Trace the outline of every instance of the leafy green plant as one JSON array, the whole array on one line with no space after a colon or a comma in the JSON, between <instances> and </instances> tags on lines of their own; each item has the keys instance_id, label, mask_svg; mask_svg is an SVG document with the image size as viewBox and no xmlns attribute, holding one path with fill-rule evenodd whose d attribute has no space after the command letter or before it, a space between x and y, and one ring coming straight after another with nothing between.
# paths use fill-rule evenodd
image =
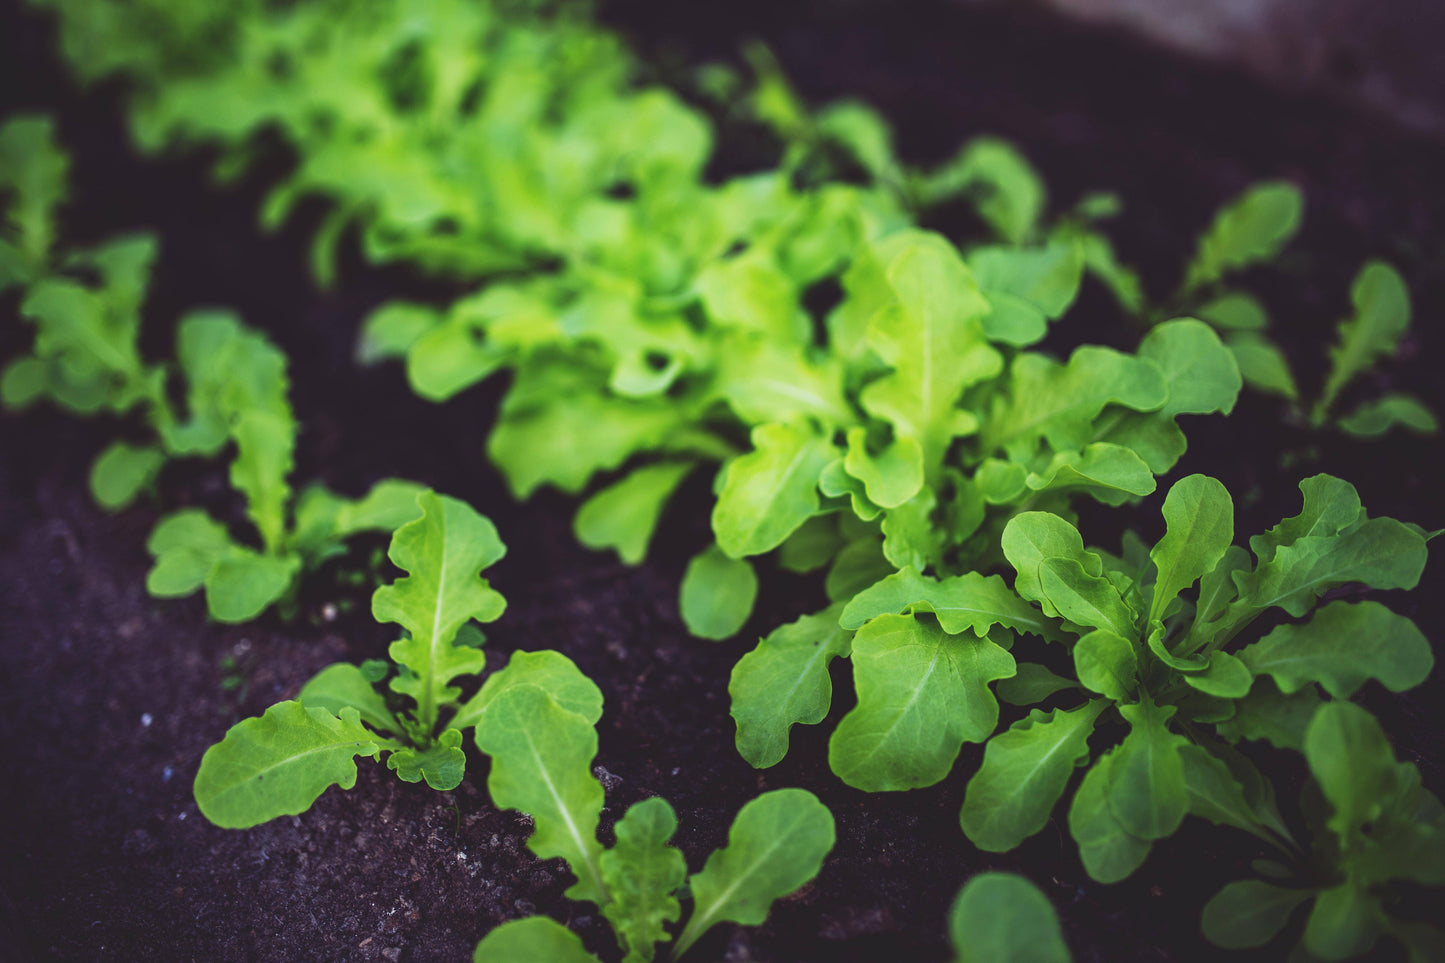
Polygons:
<instances>
[{"instance_id":1,"label":"leafy green plant","mask_svg":"<svg viewBox=\"0 0 1445 963\"><path fill-rule=\"evenodd\" d=\"M1332 600L1303 622L1285 622L1245 645L1248 627L1274 607L1299 620L1314 610L1321 595L1338 586L1360 584L1376 589L1413 588L1424 566L1426 535L1419 529L1388 518L1368 518L1352 486L1325 474L1303 481L1303 511L1249 541L1254 555L1232 544L1234 509L1221 483L1195 474L1176 483L1163 504L1167 533L1152 549L1129 537L1121 557L1085 548L1077 529L1054 514L1029 512L1013 518L1004 532L1003 549L1016 572L1015 591L1070 647L1075 678L1051 678L1036 668L1034 677L1044 688L1023 703L1038 701L1046 689L1080 691L1086 702L1031 714L988 742L982 766L970 781L960 817L964 831L982 849L1002 852L1042 828L1078 766L1088 768L1069 809L1069 824L1089 875L1105 883L1125 878L1146 858L1153 841L1171 835L1189 813L1246 831L1291 853L1299 848L1276 808L1273 787L1231 743L1241 738L1267 738L1278 746L1299 749L1323 691L1346 700L1372 678L1394 692L1423 682L1434 663L1429 644L1410 620L1373 601ZM1104 752L1090 752L1088 741L1101 727L1121 721L1128 726L1122 742ZM931 602L915 600L913 618ZM859 605L855 618L880 607Z\"/></svg>"},{"instance_id":2,"label":"leafy green plant","mask_svg":"<svg viewBox=\"0 0 1445 963\"><path fill-rule=\"evenodd\" d=\"M1413 962L1440 959L1445 948L1445 932L1424 922L1400 917L1391 912L1404 886L1445 885L1445 808L1434 794L1422 788L1419 770L1412 764L1398 761L1378 722L1358 705L1335 701L1319 706L1305 729L1302 748L1312 776L1301 803L1314 832L1310 852L1285 854L1291 865L1261 859L1254 864L1266 879L1229 883L1204 907L1203 933L1217 945L1228 948L1258 947L1270 943L1300 906L1312 903L1301 941L1291 959L1340 960L1368 953L1383 934L1402 942Z\"/></svg>"},{"instance_id":3,"label":"leafy green plant","mask_svg":"<svg viewBox=\"0 0 1445 963\"><path fill-rule=\"evenodd\" d=\"M491 522L462 502L426 491L414 498L422 516L395 530L388 557L410 575L375 590L371 610L378 621L401 624L406 634L388 650L393 663L335 664L322 670L303 687L297 699L276 704L259 717L241 721L204 754L193 790L201 812L215 824L229 828L246 828L283 815L304 812L330 785L353 786L357 775L355 757L388 754L387 765L407 782L425 781L435 789L448 790L460 784L465 765L460 732L491 696L488 687L463 706L456 679L479 674L485 665L480 636L471 623L499 618L506 604L479 574L506 552ZM386 689L377 686L390 675Z\"/></svg>"},{"instance_id":4,"label":"leafy green plant","mask_svg":"<svg viewBox=\"0 0 1445 963\"><path fill-rule=\"evenodd\" d=\"M755 926L764 922L772 904L813 880L835 840L832 815L812 794L798 788L766 792L742 807L730 829L728 846L711 854L702 870L689 876L683 855L669 844L678 824L670 804L657 796L632 805L615 826L616 845L605 849L596 838L605 793L590 768L597 749L596 723L601 713L601 695L574 669L543 674L532 660L515 660L489 680L482 693L491 697L477 714L476 743L493 761L487 785L495 805L528 813L536 827L527 845L541 858L563 857L577 879L566 895L596 904L610 923L629 963L652 961L656 945L670 936L665 926L681 919L680 891L692 899L692 913L671 947L671 959L683 956L709 929L723 921ZM532 917L498 926L476 947L475 960L497 963L539 960L597 960L565 926L543 917Z\"/></svg>"}]
</instances>

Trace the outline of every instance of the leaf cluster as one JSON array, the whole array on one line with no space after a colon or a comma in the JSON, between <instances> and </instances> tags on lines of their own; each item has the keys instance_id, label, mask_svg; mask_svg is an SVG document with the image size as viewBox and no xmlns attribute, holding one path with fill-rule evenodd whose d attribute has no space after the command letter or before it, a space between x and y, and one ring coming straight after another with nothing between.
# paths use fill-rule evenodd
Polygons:
<instances>
[{"instance_id":1,"label":"leaf cluster","mask_svg":"<svg viewBox=\"0 0 1445 963\"><path fill-rule=\"evenodd\" d=\"M455 681L480 674L485 666L481 635L472 623L496 620L506 603L479 573L502 557L505 549L490 521L460 501L425 490L412 499L421 516L395 529L389 551L390 561L410 574L375 590L371 607L377 622L400 624L404 635L389 648L391 663L335 664L322 670L304 686L296 699L275 704L261 716L240 721L203 756L193 789L200 811L213 823L228 828L247 828L283 815L303 813L332 784L351 789L357 776L355 757L388 754L387 765L407 782L425 780L433 789L450 790L460 783L465 766L461 729L473 724L492 694L487 686L463 705ZM588 681L578 677L576 687L596 692Z\"/></svg>"}]
</instances>

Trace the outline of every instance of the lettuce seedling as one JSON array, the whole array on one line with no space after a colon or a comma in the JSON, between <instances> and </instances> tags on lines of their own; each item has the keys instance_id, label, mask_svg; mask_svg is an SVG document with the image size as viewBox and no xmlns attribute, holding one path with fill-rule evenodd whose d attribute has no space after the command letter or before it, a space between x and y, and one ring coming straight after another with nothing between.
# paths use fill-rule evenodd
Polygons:
<instances>
[{"instance_id":1,"label":"lettuce seedling","mask_svg":"<svg viewBox=\"0 0 1445 963\"><path fill-rule=\"evenodd\" d=\"M711 854L702 870L689 876L683 855L669 844L678 824L671 805L657 796L632 805L615 826L616 845L604 849L596 836L604 800L604 789L590 769L597 750L596 723L601 714L601 694L564 658L554 653L517 653L508 667L490 678L464 716L475 723L477 744L493 760L488 785L495 806L526 812L536 828L527 845L541 858L563 857L577 880L566 895L596 904L611 924L628 963L648 963L682 913L679 895L691 896L692 912L673 945L670 958L679 958L718 922L761 925L773 903L814 879L835 839L832 815L811 793L797 788L766 792L742 807L732 825L727 846ZM596 961L572 932L548 918L532 917L499 926L478 944L474 959L488 963L528 963L533 960Z\"/></svg>"},{"instance_id":2,"label":"lettuce seedling","mask_svg":"<svg viewBox=\"0 0 1445 963\"><path fill-rule=\"evenodd\" d=\"M1222 483L1194 474L1174 485L1162 506L1167 533L1151 550L1130 538L1121 557L1086 548L1075 526L1054 514L1028 511L1013 518L1003 532L1003 551L1017 573L1011 603L1020 601L1071 649L1075 678L1058 680L1060 690L1081 691L1087 700L1071 708L1037 710L988 742L982 766L969 782L960 820L972 842L988 851L1006 851L1043 827L1076 768L1087 768L1069 809L1069 825L1089 875L1105 883L1125 878L1145 859L1153 842L1172 834L1189 813L1246 831L1289 852L1298 847L1275 806L1273 788L1231 741L1264 735L1278 745L1299 748L1323 691L1346 700L1372 678L1394 692L1423 682L1434 663L1429 644L1410 620L1373 601L1331 600L1306 621L1286 622L1244 645L1246 629L1274 607L1298 620L1314 611L1320 596L1334 587L1358 583L1376 589L1413 588L1425 564L1427 536L1419 529L1388 518L1368 518L1353 487L1326 474L1303 480L1304 510L1249 542L1254 555L1233 544L1233 505ZM944 583L900 596L914 599L911 618L946 621L964 585ZM854 618L898 609L899 593L882 587L854 603ZM1088 742L1096 732L1123 721L1128 728L1120 744L1091 753ZM1032 681L1054 683L1037 670ZM1018 701L1038 702L1037 691Z\"/></svg>"},{"instance_id":3,"label":"lettuce seedling","mask_svg":"<svg viewBox=\"0 0 1445 963\"><path fill-rule=\"evenodd\" d=\"M458 709L460 690L453 684L458 678L480 674L485 664L477 631L463 632L473 621L490 622L501 615L506 603L479 573L505 555L505 549L490 521L462 502L426 490L414 499L422 515L394 531L388 557L409 575L376 590L371 607L377 622L401 624L406 634L388 650L395 669L384 692L376 687L391 670L383 663L329 665L305 685L296 700L275 704L260 717L241 721L204 754L193 788L199 809L213 823L228 828L247 828L282 815L304 813L329 786L353 787L357 774L355 757L388 754L387 765L403 779L446 791L459 785L465 766L461 729L478 710L474 703ZM443 712L453 716L443 725Z\"/></svg>"},{"instance_id":4,"label":"lettuce seedling","mask_svg":"<svg viewBox=\"0 0 1445 963\"><path fill-rule=\"evenodd\" d=\"M1445 945L1445 932L1427 923L1401 918L1391 911L1402 887L1445 885L1445 805L1422 785L1418 767L1398 760L1378 723L1364 708L1337 700L1318 707L1304 732L1303 750L1312 778L1303 795L1302 807L1314 833L1310 852L1284 854L1290 865L1261 860L1254 865L1266 879L1237 881L1224 887L1204 908L1203 930L1209 941L1226 948L1259 947L1273 940L1300 906L1312 903L1300 944L1291 958L1337 960L1368 954L1383 934L1405 945L1411 960L1438 960Z\"/></svg>"}]
</instances>

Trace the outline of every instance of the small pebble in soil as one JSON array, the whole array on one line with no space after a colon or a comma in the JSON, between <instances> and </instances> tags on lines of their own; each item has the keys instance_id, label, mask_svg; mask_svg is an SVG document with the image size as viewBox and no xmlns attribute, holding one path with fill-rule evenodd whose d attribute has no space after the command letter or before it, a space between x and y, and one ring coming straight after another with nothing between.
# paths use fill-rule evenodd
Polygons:
<instances>
[{"instance_id":1,"label":"small pebble in soil","mask_svg":"<svg viewBox=\"0 0 1445 963\"><path fill-rule=\"evenodd\" d=\"M520 916L530 916L535 914L536 910L535 904L525 898L520 898L514 901L513 906Z\"/></svg>"},{"instance_id":2,"label":"small pebble in soil","mask_svg":"<svg viewBox=\"0 0 1445 963\"><path fill-rule=\"evenodd\" d=\"M625 781L621 778L603 767L599 765L593 768L593 774L601 783L605 791L609 793L614 792Z\"/></svg>"},{"instance_id":3,"label":"small pebble in soil","mask_svg":"<svg viewBox=\"0 0 1445 963\"><path fill-rule=\"evenodd\" d=\"M149 727L153 722L153 716L149 713L143 713L140 718L140 723L142 727Z\"/></svg>"},{"instance_id":4,"label":"small pebble in soil","mask_svg":"<svg viewBox=\"0 0 1445 963\"><path fill-rule=\"evenodd\" d=\"M174 771L172 767L168 766L163 768L162 776L163 782L167 783L171 780Z\"/></svg>"}]
</instances>

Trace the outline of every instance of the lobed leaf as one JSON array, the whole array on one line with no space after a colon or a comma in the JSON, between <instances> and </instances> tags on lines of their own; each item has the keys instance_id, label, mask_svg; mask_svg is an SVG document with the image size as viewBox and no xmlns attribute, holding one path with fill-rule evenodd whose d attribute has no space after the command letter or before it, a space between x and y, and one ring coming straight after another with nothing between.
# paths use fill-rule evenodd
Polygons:
<instances>
[{"instance_id":1,"label":"lobed leaf","mask_svg":"<svg viewBox=\"0 0 1445 963\"><path fill-rule=\"evenodd\" d=\"M865 624L853 637L852 661L858 704L840 722L829 742L829 766L848 785L867 791L901 790L935 784L948 773L964 741L982 742L997 725L998 707L987 683L1014 675L1015 662L1009 653L989 639L948 633L908 615L882 615Z\"/></svg>"},{"instance_id":2,"label":"lobed leaf","mask_svg":"<svg viewBox=\"0 0 1445 963\"><path fill-rule=\"evenodd\" d=\"M261 716L241 721L203 755L194 784L194 796L203 816L222 828L248 828L277 817L305 812L325 790L334 784L350 790L357 777L355 756L379 757L380 752L397 746L365 729L356 710L344 707L338 715L292 701L275 704Z\"/></svg>"},{"instance_id":3,"label":"lobed leaf","mask_svg":"<svg viewBox=\"0 0 1445 963\"><path fill-rule=\"evenodd\" d=\"M756 426L751 434L755 451L732 460L725 470L725 479L711 518L719 549L732 558L761 554L778 546L819 509L818 478L824 467L836 457L836 450L826 439L813 432L788 425L775 423Z\"/></svg>"},{"instance_id":4,"label":"lobed leaf","mask_svg":"<svg viewBox=\"0 0 1445 963\"><path fill-rule=\"evenodd\" d=\"M625 963L651 963L656 943L669 937L664 925L678 920L681 909L674 893L686 881L687 869L682 853L668 844L678 826L672 807L661 797L653 797L632 805L615 826L616 844L599 857L602 878L612 899L601 911L611 924L625 953Z\"/></svg>"}]
</instances>

